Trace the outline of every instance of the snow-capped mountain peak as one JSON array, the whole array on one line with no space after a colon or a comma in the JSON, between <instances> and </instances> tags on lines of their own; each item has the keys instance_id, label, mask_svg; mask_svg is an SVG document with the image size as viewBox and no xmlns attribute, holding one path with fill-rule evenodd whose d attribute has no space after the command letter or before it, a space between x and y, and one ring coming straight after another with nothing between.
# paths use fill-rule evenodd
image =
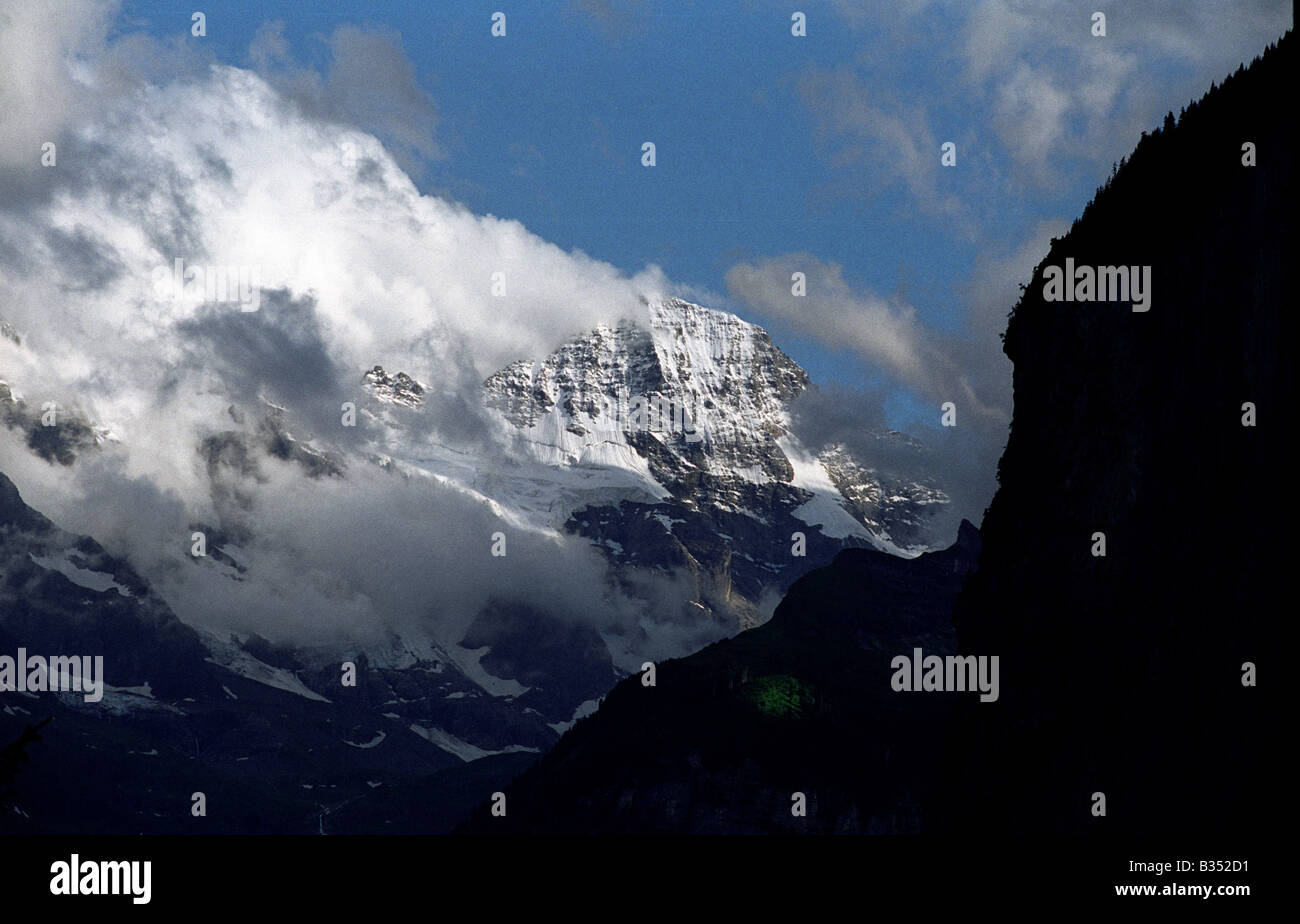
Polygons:
<instances>
[{"instance_id":1,"label":"snow-capped mountain peak","mask_svg":"<svg viewBox=\"0 0 1300 924\"><path fill-rule=\"evenodd\" d=\"M674 298L649 305L649 330L629 322L576 337L541 359L518 361L486 379L483 399L514 437L515 448L529 460L550 467L620 468L643 478L651 495L667 496L696 511L727 510L766 520L776 491L787 490L798 509L816 500L810 522L839 540L851 536L890 551L911 555L925 547L914 519L896 523L881 509L890 499L927 505L947 500L934 486L872 484L873 469L849 457L842 447L830 447L820 455L802 446L790 429L790 405L810 384L806 372L775 345L764 329L734 315Z\"/></svg>"}]
</instances>

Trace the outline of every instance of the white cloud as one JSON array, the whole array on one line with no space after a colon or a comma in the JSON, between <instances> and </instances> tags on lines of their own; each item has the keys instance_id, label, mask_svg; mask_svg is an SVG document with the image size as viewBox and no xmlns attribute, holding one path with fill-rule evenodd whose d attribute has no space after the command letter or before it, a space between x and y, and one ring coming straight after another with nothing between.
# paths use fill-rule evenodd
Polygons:
<instances>
[{"instance_id":1,"label":"white cloud","mask_svg":"<svg viewBox=\"0 0 1300 924\"><path fill-rule=\"evenodd\" d=\"M1203 94L1210 84L1250 60L1289 27L1288 4L1277 0L1260 3L1223 4L1214 0L1156 0L1106 9L1106 36L1092 35L1093 7L1066 0L985 0L977 5L952 7L968 14L960 49L967 85L958 89L979 105L991 102L997 139L1016 162L1015 178L1021 182L1048 185L1059 181L1066 163L1088 162L1102 169L1134 147L1143 128L1157 126L1165 112Z\"/></svg>"},{"instance_id":2,"label":"white cloud","mask_svg":"<svg viewBox=\"0 0 1300 924\"><path fill-rule=\"evenodd\" d=\"M324 75L310 68L296 66L280 22L270 22L260 27L248 52L259 73L287 98L293 100L309 118L356 126L379 136L405 171L417 176L425 163L444 154L433 133L439 121L436 103L419 82L413 64L403 51L400 35L390 29L345 25L335 28L324 42L330 56Z\"/></svg>"},{"instance_id":3,"label":"white cloud","mask_svg":"<svg viewBox=\"0 0 1300 924\"><path fill-rule=\"evenodd\" d=\"M80 63L102 49L104 32L118 7L116 0L43 0L39 4L22 0L0 0L0 167L33 167L39 163L42 144L47 141L59 142L65 125L86 111L82 98L84 91Z\"/></svg>"},{"instance_id":4,"label":"white cloud","mask_svg":"<svg viewBox=\"0 0 1300 924\"><path fill-rule=\"evenodd\" d=\"M801 79L800 90L836 168L854 172L852 185L900 179L916 207L937 217L960 217L978 204L936 194L937 138L952 139L954 114L977 132L963 141L963 148L988 153L981 161L964 160L962 170L980 170L980 187L1004 187L1013 192L1061 186L1081 164L1093 166L1099 184L1109 166L1134 147L1143 129L1157 126L1166 112L1202 95L1211 84L1250 60L1291 26L1290 4L1282 0L1225 4L1215 0L1157 0L1108 8L1105 38L1091 35L1093 6L1068 0L936 0L930 3L884 4L836 3L835 7L863 42L853 69L813 69ZM956 230L967 232L975 223L961 222Z\"/></svg>"},{"instance_id":5,"label":"white cloud","mask_svg":"<svg viewBox=\"0 0 1300 924\"><path fill-rule=\"evenodd\" d=\"M741 262L727 272L728 291L767 317L778 318L829 347L853 350L890 376L898 384L940 401L967 397L969 386L959 386L962 376L938 338L924 326L913 306L894 298L854 290L844 278L841 265L822 261L809 254L790 254L750 264ZM792 273L804 272L807 284L806 296L791 295Z\"/></svg>"},{"instance_id":6,"label":"white cloud","mask_svg":"<svg viewBox=\"0 0 1300 924\"><path fill-rule=\"evenodd\" d=\"M510 529L509 568L488 554L491 533L504 526L489 504L460 488L376 468L339 423L340 397L361 401L361 373L377 363L434 385L425 414L412 424L434 450L464 439L497 439L477 417L482 378L515 359L544 355L567 338L602 323L643 316L642 297L667 294L673 286L653 267L630 279L612 266L543 241L516 221L474 214L456 203L422 194L375 136L344 125L338 113L317 113L250 71L219 65L161 83L121 71L122 45L87 63L96 103L61 128L73 149L93 156L61 159L56 180L39 198L0 202L0 314L24 336L22 346L0 337L0 375L36 406L49 399L110 429L113 438L66 468L30 454L17 431L0 432L0 465L32 504L67 529L93 535L137 564L185 618L202 624L322 642L342 636L369 643L393 628L450 642L491 594L545 600L558 611L632 638L646 604L609 587L603 558L586 543L537 528ZM348 454L346 478L311 479L253 443L250 475L226 491L197 450L206 436L249 429L234 418L259 413L258 397L290 404L290 429ZM255 267L262 290L258 312L159 293L153 273L180 258L188 265ZM238 532L249 569L238 582L215 566L186 560L193 522ZM647 581L644 596L681 596L674 580ZM83 35L79 28L60 41L65 48ZM493 295L494 273L505 286L504 296ZM10 118L5 131L33 131Z\"/></svg>"},{"instance_id":7,"label":"white cloud","mask_svg":"<svg viewBox=\"0 0 1300 924\"><path fill-rule=\"evenodd\" d=\"M899 184L909 192L914 203L930 214L958 220L956 226L965 231L968 226L958 200L940 191L936 168L939 162L939 144L932 131L924 101L915 92L903 97L881 85L870 86L851 68L830 69L815 67L806 71L798 80L798 92L814 114L815 137L829 155L830 163L841 168L866 167L865 172L853 175L853 184L862 184L862 190L874 193Z\"/></svg>"},{"instance_id":8,"label":"white cloud","mask_svg":"<svg viewBox=\"0 0 1300 924\"><path fill-rule=\"evenodd\" d=\"M1066 139L1067 133L1066 118L1073 104L1069 92L1055 85L1049 77L1023 64L997 88L994 123L1001 141L1018 163L1032 169L1045 181L1050 178L1045 165Z\"/></svg>"}]
</instances>

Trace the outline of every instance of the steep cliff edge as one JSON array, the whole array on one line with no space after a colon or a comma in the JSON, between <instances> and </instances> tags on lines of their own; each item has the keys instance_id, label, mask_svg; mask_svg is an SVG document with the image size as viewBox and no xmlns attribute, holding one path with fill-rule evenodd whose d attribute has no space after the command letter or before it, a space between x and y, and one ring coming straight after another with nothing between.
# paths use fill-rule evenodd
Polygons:
<instances>
[{"instance_id":1,"label":"steep cliff edge","mask_svg":"<svg viewBox=\"0 0 1300 924\"><path fill-rule=\"evenodd\" d=\"M961 703L946 816L957 829L1169 833L1251 829L1273 799L1261 783L1272 768L1270 737L1279 734L1268 705L1288 670L1273 639L1293 607L1286 557L1296 525L1284 444L1293 379L1291 325L1284 330L1283 311L1294 291L1294 121L1279 104L1295 85L1295 39L1290 32L1278 44L1141 142L1064 238L1055 240L1009 320L1004 349L1014 364L1014 417L999 471L1000 487L985 517L980 565L959 599L955 616L962 652L1001 656L1003 695L996 704ZM1049 301L1055 268L1068 272L1067 259L1076 267L1151 267L1146 312L1123 301ZM1243 685L1246 661L1258 669L1258 686ZM1244 425L1248 402L1255 406L1255 426Z\"/></svg>"}]
</instances>

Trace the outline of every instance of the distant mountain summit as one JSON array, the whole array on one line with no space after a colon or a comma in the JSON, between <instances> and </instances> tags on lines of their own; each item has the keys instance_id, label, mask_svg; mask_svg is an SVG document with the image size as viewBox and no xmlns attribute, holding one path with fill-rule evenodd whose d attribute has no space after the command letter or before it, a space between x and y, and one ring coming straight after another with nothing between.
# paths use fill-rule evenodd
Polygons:
<instances>
[{"instance_id":1,"label":"distant mountain summit","mask_svg":"<svg viewBox=\"0 0 1300 924\"><path fill-rule=\"evenodd\" d=\"M540 362L519 361L485 382L485 401L518 430L519 443L533 459L555 466L588 465L621 468L642 476L648 495L673 499L688 510L744 513L762 521L775 506L834 538L854 537L881 549L913 555L927 548L926 517L949 499L936 485L877 473L835 446L814 455L790 434L790 406L809 385L808 374L772 342L766 331L733 315L675 299L649 305L650 331L628 323L613 328L603 327L567 343ZM907 440L902 434L881 433L883 439Z\"/></svg>"},{"instance_id":2,"label":"distant mountain summit","mask_svg":"<svg viewBox=\"0 0 1300 924\"><path fill-rule=\"evenodd\" d=\"M592 539L617 565L666 569L685 566L697 579L698 601L740 629L757 623L759 599L845 546L865 545L910 557L930 547L930 519L949 499L933 479L919 472L912 479L880 471L838 445L809 450L790 431L790 406L809 385L808 374L774 344L764 329L730 314L675 299L649 305L649 331L629 322L574 338L542 360L517 362L486 379L485 402L512 430L514 451L551 472L546 497L569 499L557 512L568 528ZM804 537L806 556L790 554L797 533ZM510 505L512 489L501 484L495 499ZM904 434L881 431L880 440L906 443ZM582 485L600 472L605 482L593 490ZM517 507L527 508L529 499L515 494Z\"/></svg>"}]
</instances>

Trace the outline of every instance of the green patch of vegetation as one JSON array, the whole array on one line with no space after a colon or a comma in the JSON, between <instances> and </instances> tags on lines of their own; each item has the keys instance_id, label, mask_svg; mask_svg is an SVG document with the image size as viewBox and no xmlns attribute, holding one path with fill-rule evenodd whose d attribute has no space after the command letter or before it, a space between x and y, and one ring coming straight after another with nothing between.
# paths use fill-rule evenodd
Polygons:
<instances>
[{"instance_id":1,"label":"green patch of vegetation","mask_svg":"<svg viewBox=\"0 0 1300 924\"><path fill-rule=\"evenodd\" d=\"M742 696L757 707L763 715L780 718L799 718L811 710L814 701L812 688L792 676L781 674L761 676L740 688Z\"/></svg>"}]
</instances>

